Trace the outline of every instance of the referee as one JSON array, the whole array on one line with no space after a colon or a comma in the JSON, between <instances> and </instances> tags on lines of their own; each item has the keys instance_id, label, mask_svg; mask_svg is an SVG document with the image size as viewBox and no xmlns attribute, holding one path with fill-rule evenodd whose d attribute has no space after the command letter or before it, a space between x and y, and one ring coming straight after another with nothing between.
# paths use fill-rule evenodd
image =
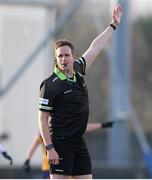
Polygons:
<instances>
[{"instance_id":1,"label":"referee","mask_svg":"<svg viewBox=\"0 0 152 180\"><path fill-rule=\"evenodd\" d=\"M86 52L80 58L75 60L74 47L72 43L64 39L59 40L54 44L55 57L56 65L53 72L50 77L43 81L40 86L39 111L39 124L40 132L46 147L47 151L48 159L50 163L50 178L57 179L67 179L72 178L77 179L92 179L92 170L90 157L88 151L83 135L86 129L89 114L88 93L86 85L84 79L86 68L89 68L103 48L111 37L114 31L119 24L121 20L121 16L122 12L120 4L114 8L112 16L112 21L110 25L106 28L104 32L100 34L97 38L95 38Z\"/></svg>"}]
</instances>

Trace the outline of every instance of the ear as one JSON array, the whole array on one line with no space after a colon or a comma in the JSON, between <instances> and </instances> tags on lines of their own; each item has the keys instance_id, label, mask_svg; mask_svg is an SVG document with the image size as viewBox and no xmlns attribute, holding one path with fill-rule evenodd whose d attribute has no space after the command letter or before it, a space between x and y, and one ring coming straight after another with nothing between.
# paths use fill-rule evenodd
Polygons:
<instances>
[{"instance_id":1,"label":"ear","mask_svg":"<svg viewBox=\"0 0 152 180\"><path fill-rule=\"evenodd\" d=\"M55 56L54 55L54 60L56 66L57 64L57 60Z\"/></svg>"}]
</instances>

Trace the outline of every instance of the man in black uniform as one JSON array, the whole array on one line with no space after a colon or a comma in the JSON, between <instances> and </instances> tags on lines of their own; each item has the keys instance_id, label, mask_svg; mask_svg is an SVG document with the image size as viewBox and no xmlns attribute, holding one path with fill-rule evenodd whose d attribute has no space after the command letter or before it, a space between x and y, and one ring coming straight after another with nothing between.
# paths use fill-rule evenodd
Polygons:
<instances>
[{"instance_id":1,"label":"man in black uniform","mask_svg":"<svg viewBox=\"0 0 152 180\"><path fill-rule=\"evenodd\" d=\"M60 179L72 178L91 179L92 177L92 173L90 157L83 136L87 126L89 111L88 98L88 94L84 78L86 68L89 68L95 59L101 51L110 38L117 25L120 23L122 11L120 4L113 10L112 22L106 29L106 30L97 37L91 44L88 50L84 53L82 57L76 60L74 58L74 47L71 42L63 39L56 42L54 47L56 60L56 65L54 71L50 77L42 82L40 88L39 113L39 126L42 138L46 146L48 156L51 166L51 178Z\"/></svg>"}]
</instances>

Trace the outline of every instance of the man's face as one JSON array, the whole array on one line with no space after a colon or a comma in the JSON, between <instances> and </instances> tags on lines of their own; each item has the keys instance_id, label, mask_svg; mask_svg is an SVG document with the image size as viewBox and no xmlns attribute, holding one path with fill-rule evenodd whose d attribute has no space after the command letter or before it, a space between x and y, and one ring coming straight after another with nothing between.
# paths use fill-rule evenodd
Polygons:
<instances>
[{"instance_id":1,"label":"man's face","mask_svg":"<svg viewBox=\"0 0 152 180\"><path fill-rule=\"evenodd\" d=\"M68 71L73 70L73 67L74 57L72 53L71 48L68 46L63 46L61 47L60 47L56 50L55 55L58 67L61 71Z\"/></svg>"}]
</instances>

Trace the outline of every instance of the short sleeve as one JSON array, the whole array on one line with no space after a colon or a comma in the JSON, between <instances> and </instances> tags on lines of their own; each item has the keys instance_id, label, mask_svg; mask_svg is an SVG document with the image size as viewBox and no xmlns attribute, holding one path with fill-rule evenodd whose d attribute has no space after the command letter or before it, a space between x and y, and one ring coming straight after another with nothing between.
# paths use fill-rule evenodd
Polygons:
<instances>
[{"instance_id":1,"label":"short sleeve","mask_svg":"<svg viewBox=\"0 0 152 180\"><path fill-rule=\"evenodd\" d=\"M39 110L42 111L51 112L53 109L53 105L54 95L52 90L51 92L51 88L47 85L47 81L46 80L42 82L40 86L39 102Z\"/></svg>"},{"instance_id":2,"label":"short sleeve","mask_svg":"<svg viewBox=\"0 0 152 180\"><path fill-rule=\"evenodd\" d=\"M84 58L85 57L80 57L79 59L75 60L74 65L74 70L81 74L82 76L85 75L86 67L86 62Z\"/></svg>"},{"instance_id":3,"label":"short sleeve","mask_svg":"<svg viewBox=\"0 0 152 180\"><path fill-rule=\"evenodd\" d=\"M0 144L0 153L3 153L5 150Z\"/></svg>"}]
</instances>

